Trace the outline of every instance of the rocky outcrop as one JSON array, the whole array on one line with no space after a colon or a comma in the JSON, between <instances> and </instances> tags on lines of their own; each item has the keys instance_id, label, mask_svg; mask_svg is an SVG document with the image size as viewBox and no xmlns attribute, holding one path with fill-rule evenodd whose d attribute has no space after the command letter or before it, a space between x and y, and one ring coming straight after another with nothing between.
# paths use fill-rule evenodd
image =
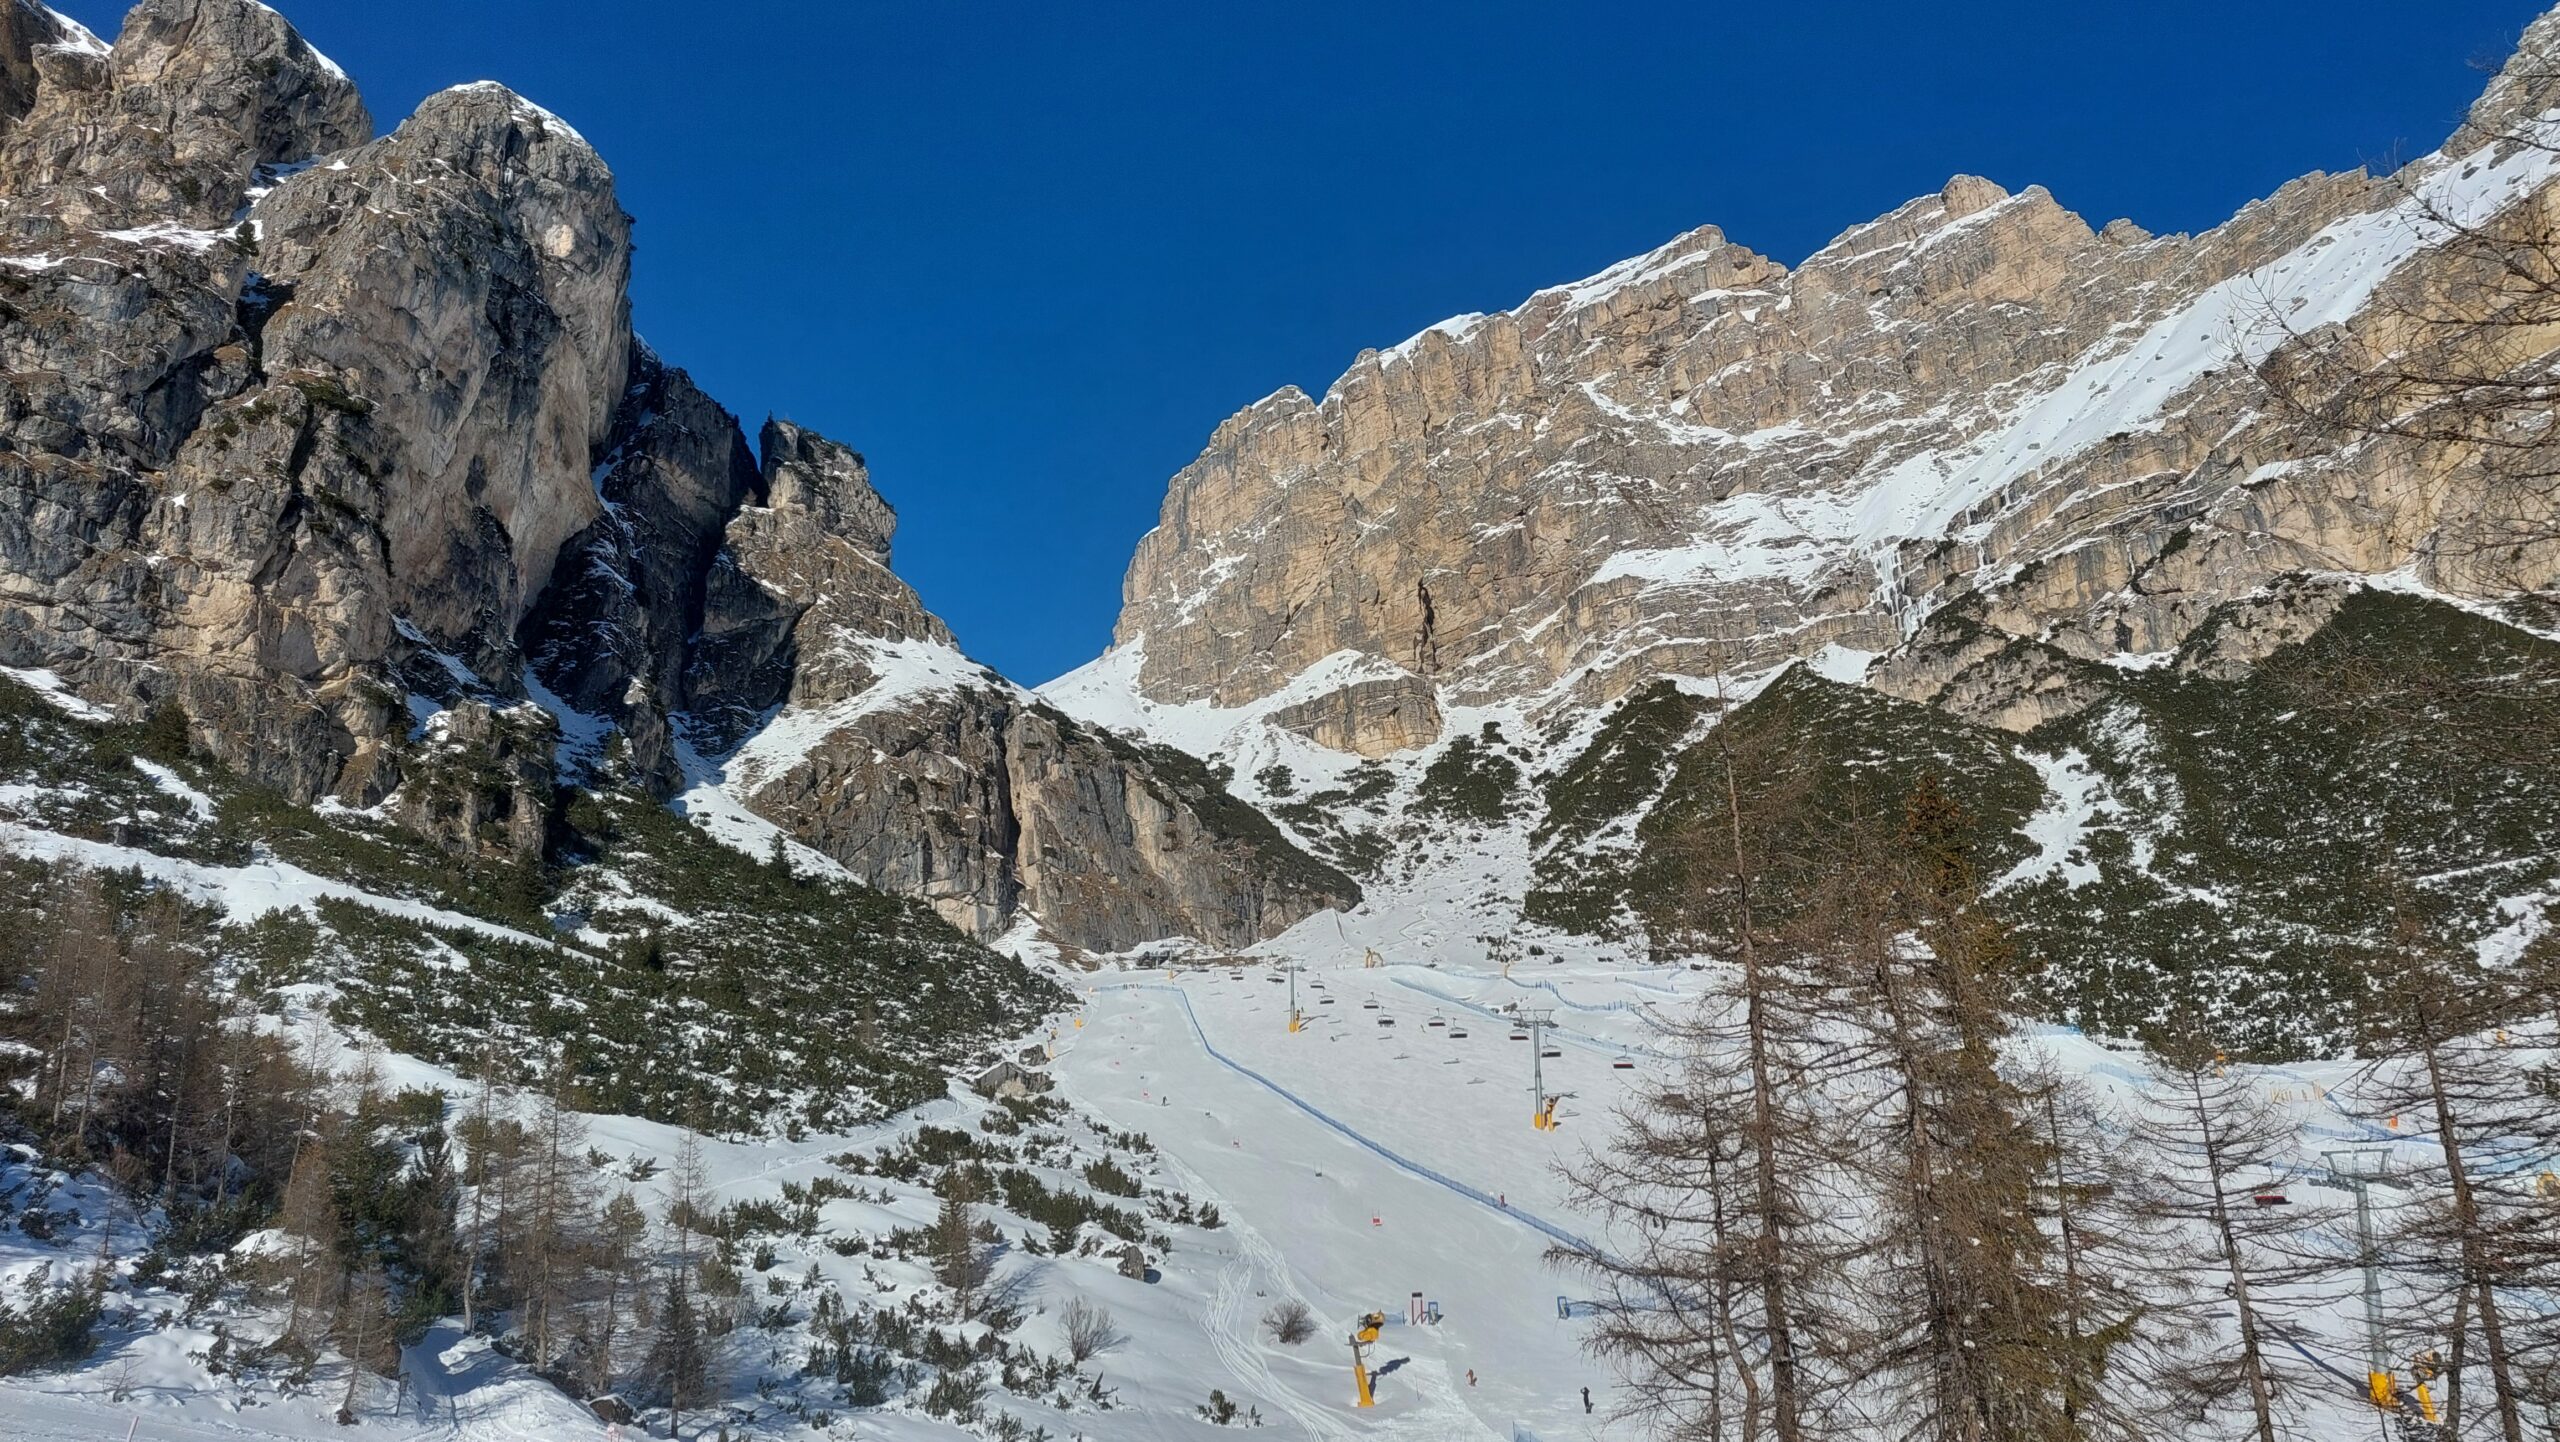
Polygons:
<instances>
[{"instance_id":1,"label":"rocky outcrop","mask_svg":"<svg viewBox=\"0 0 2560 1442\"><path fill-rule=\"evenodd\" d=\"M732 760L730 777L753 808L878 887L926 897L947 920L984 938L1004 932L1027 912L1052 938L1082 949L1113 952L1180 936L1224 950L1244 948L1318 911L1357 903L1358 884L1307 855L1193 758L1085 727L983 673L971 679L956 665L949 683L870 697L805 719L787 711L772 728L787 737L804 723L819 733L815 743L772 762L773 741L759 735Z\"/></svg>"},{"instance_id":2,"label":"rocky outcrop","mask_svg":"<svg viewBox=\"0 0 2560 1442\"><path fill-rule=\"evenodd\" d=\"M1127 574L1115 648L1134 651L1148 701L1252 709L1326 745L1375 757L1401 738L1357 723L1374 694L1308 700L1304 680L1342 652L1425 679L1437 707L1516 706L1540 715L1582 714L1663 675L1748 674L1834 646L1889 655L1880 680L2008 727L2032 726L2086 701L2053 662L2172 652L2217 606L2298 571L2416 572L2442 590L2476 594L2560 578L2560 546L2545 546L2489 577L2437 540L2471 501L2462 461L2349 444L2270 396L2265 380L2325 327L2388 354L2395 299L2440 285L2451 266L2430 212L2478 219L2514 204L2555 204L2551 147L2506 143L2555 105L2560 19L2546 16L2448 150L2388 178L2312 175L2204 234L2155 237L2124 221L2094 229L2038 187L2013 193L1971 176L1846 233L1792 270L1707 227L1501 314L1459 317L1353 363L1320 400L1287 388L1229 419L1173 483ZM1965 678L1936 613L1961 607Z\"/></svg>"},{"instance_id":3,"label":"rocky outcrop","mask_svg":"<svg viewBox=\"0 0 2560 1442\"><path fill-rule=\"evenodd\" d=\"M1050 707L1034 705L1017 712L1006 757L1020 832L1017 866L1026 904L1069 941L1094 950L1119 951L1169 936L1186 936L1228 952L1251 945L1322 909L1346 909L1361 899L1358 884L1303 852L1257 811L1235 800L1199 761L1168 748L1146 747L1078 724Z\"/></svg>"},{"instance_id":4,"label":"rocky outcrop","mask_svg":"<svg viewBox=\"0 0 2560 1442\"><path fill-rule=\"evenodd\" d=\"M388 602L434 645L462 657L487 682L510 685L519 665L513 638L567 542L602 512L590 475L630 376L629 230L602 160L573 130L499 86L478 84L433 95L391 136L288 179L258 205L260 270L279 304L260 332L266 369L343 388L397 444L377 520L388 552Z\"/></svg>"},{"instance_id":5,"label":"rocky outcrop","mask_svg":"<svg viewBox=\"0 0 2560 1442\"><path fill-rule=\"evenodd\" d=\"M878 886L920 895L983 935L1036 910L1071 942L1116 948L1179 933L1234 945L1348 896L1184 759L1127 750L1038 715L1016 689L961 656L948 630L889 568L895 517L851 448L774 419L751 451L735 417L632 337L627 293L632 240L606 165L569 125L494 83L442 91L380 140L350 82L274 12L249 0L143 0L111 49L33 0L0 2L0 664L51 667L85 697L133 716L174 702L198 747L294 798L377 806L454 851L539 852L562 779L631 780L666 795L687 784L686 750L726 760L743 797Z\"/></svg>"},{"instance_id":6,"label":"rocky outcrop","mask_svg":"<svg viewBox=\"0 0 2560 1442\"><path fill-rule=\"evenodd\" d=\"M1271 724L1333 749L1375 758L1429 745L1440 738L1442 720L1434 687L1420 676L1404 675L1355 681L1314 699L1284 707L1271 713Z\"/></svg>"},{"instance_id":7,"label":"rocky outcrop","mask_svg":"<svg viewBox=\"0 0 2560 1442\"><path fill-rule=\"evenodd\" d=\"M35 0L7 0L0 4L0 139L4 137L35 104L40 82L37 60L40 54L60 49L95 54L105 49L86 29Z\"/></svg>"},{"instance_id":8,"label":"rocky outcrop","mask_svg":"<svg viewBox=\"0 0 2560 1442\"><path fill-rule=\"evenodd\" d=\"M366 143L371 124L347 79L267 8L241 0L152 0L134 10L114 50L59 40L32 48L35 96L6 137L0 209L22 253L0 259L0 662L53 666L90 698L132 713L170 701L187 710L198 745L299 800L333 794L366 805L393 793L425 738L417 717L476 695L503 708L522 694L513 634L568 539L602 511L587 475L628 373L627 230L602 164L573 132L500 88L478 86L433 97L391 137ZM538 843L540 831L509 823L491 845ZM275 171L331 151L333 158L277 181Z\"/></svg>"},{"instance_id":9,"label":"rocky outcrop","mask_svg":"<svg viewBox=\"0 0 2560 1442\"><path fill-rule=\"evenodd\" d=\"M83 231L155 225L207 230L232 225L260 174L370 139L373 124L352 83L275 12L252 0L145 0L130 13L111 51L29 0L7 0L12 11L0 62L0 104L20 116L0 140L0 215L17 241L38 243ZM20 105L30 71L33 95Z\"/></svg>"},{"instance_id":10,"label":"rocky outcrop","mask_svg":"<svg viewBox=\"0 0 2560 1442\"><path fill-rule=\"evenodd\" d=\"M895 514L871 486L861 457L837 443L786 422L768 421L761 438L763 503L740 507L708 576L704 614L688 669L692 733L706 751L724 755L723 784L748 805L874 886L927 898L948 921L985 938L1005 931L1028 911L1055 939L1108 952L1181 935L1224 948L1245 946L1318 910L1356 901L1357 885L1313 861L1189 758L1081 727L963 657L948 629L888 567Z\"/></svg>"},{"instance_id":11,"label":"rocky outcrop","mask_svg":"<svg viewBox=\"0 0 2560 1442\"><path fill-rule=\"evenodd\" d=\"M723 751L745 736L769 709L784 703L820 708L866 691L880 680L882 647L912 641L949 651L954 638L888 566L895 514L871 486L862 458L845 446L783 421L768 419L761 436L763 501L735 511L705 582L705 608L688 669L688 705L705 748Z\"/></svg>"},{"instance_id":12,"label":"rocky outcrop","mask_svg":"<svg viewBox=\"0 0 2560 1442\"><path fill-rule=\"evenodd\" d=\"M608 720L625 735L633 773L656 791L672 790L679 778L673 728L686 703L689 652L704 629L712 571L731 517L761 489L758 465L735 418L645 347L634 347L630 376L594 479L603 511L565 547L547 590L519 632L533 670L547 688L578 712Z\"/></svg>"}]
</instances>

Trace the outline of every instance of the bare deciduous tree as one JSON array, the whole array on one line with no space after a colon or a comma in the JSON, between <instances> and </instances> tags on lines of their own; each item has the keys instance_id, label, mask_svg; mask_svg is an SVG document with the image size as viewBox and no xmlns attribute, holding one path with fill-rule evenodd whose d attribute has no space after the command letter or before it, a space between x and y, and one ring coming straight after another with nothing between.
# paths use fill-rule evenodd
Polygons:
<instances>
[{"instance_id":1,"label":"bare deciduous tree","mask_svg":"<svg viewBox=\"0 0 2560 1442\"><path fill-rule=\"evenodd\" d=\"M1266 1314L1263 1320L1265 1330L1274 1340L1284 1345L1294 1346L1302 1344L1314 1336L1317 1329L1311 1308L1302 1300L1291 1298L1275 1304Z\"/></svg>"},{"instance_id":2,"label":"bare deciduous tree","mask_svg":"<svg viewBox=\"0 0 2560 1442\"><path fill-rule=\"evenodd\" d=\"M1070 1357L1077 1366L1125 1345L1129 1339L1119 1328L1108 1310L1080 1296L1069 1301L1061 1315Z\"/></svg>"}]
</instances>

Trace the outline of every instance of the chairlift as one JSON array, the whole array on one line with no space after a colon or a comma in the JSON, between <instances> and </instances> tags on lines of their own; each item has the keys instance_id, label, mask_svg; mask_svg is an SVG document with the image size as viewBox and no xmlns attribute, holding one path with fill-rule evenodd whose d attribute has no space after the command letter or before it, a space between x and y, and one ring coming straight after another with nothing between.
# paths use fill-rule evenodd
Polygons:
<instances>
[{"instance_id":1,"label":"chairlift","mask_svg":"<svg viewBox=\"0 0 2560 1442\"><path fill-rule=\"evenodd\" d=\"M1427 1020L1427 1026L1437 1028L1445 1028L1447 1024L1446 1019L1436 1015Z\"/></svg>"},{"instance_id":2,"label":"chairlift","mask_svg":"<svg viewBox=\"0 0 2560 1442\"><path fill-rule=\"evenodd\" d=\"M1560 1049L1548 1048L1541 1051L1540 1055L1544 1058L1549 1059L1561 1058L1564 1054Z\"/></svg>"},{"instance_id":3,"label":"chairlift","mask_svg":"<svg viewBox=\"0 0 2560 1442\"><path fill-rule=\"evenodd\" d=\"M1528 1035L1526 1031L1515 1031L1510 1034L1509 1039L1515 1041L1525 1041L1529 1039Z\"/></svg>"},{"instance_id":4,"label":"chairlift","mask_svg":"<svg viewBox=\"0 0 2560 1442\"><path fill-rule=\"evenodd\" d=\"M1463 1028L1452 1028L1446 1033L1450 1039L1465 1039L1468 1034Z\"/></svg>"},{"instance_id":5,"label":"chairlift","mask_svg":"<svg viewBox=\"0 0 2560 1442\"><path fill-rule=\"evenodd\" d=\"M1363 1001L1363 1009L1376 1010L1380 1008L1380 1003L1375 999Z\"/></svg>"},{"instance_id":6,"label":"chairlift","mask_svg":"<svg viewBox=\"0 0 2560 1442\"><path fill-rule=\"evenodd\" d=\"M1380 1016L1377 1020L1377 1025L1382 1028L1389 1027L1393 1027L1396 1023L1392 1017Z\"/></svg>"},{"instance_id":7,"label":"chairlift","mask_svg":"<svg viewBox=\"0 0 2560 1442\"><path fill-rule=\"evenodd\" d=\"M1328 996L1319 999L1318 1004L1328 1006L1336 1004L1335 999Z\"/></svg>"},{"instance_id":8,"label":"chairlift","mask_svg":"<svg viewBox=\"0 0 2560 1442\"><path fill-rule=\"evenodd\" d=\"M1615 1070L1630 1070L1635 1069L1636 1063L1630 1058L1621 1056L1613 1060L1610 1067Z\"/></svg>"},{"instance_id":9,"label":"chairlift","mask_svg":"<svg viewBox=\"0 0 2560 1442\"><path fill-rule=\"evenodd\" d=\"M2251 1199L2254 1205L2262 1207L2281 1206L2290 1206L2290 1198L2280 1190L2254 1194Z\"/></svg>"}]
</instances>

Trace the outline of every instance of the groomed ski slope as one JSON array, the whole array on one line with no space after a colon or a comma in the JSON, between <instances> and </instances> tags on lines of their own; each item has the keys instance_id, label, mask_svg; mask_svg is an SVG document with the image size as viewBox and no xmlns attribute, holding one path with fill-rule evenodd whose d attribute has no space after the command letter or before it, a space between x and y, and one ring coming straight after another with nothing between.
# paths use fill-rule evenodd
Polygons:
<instances>
[{"instance_id":1,"label":"groomed ski slope","mask_svg":"<svg viewBox=\"0 0 2560 1442\"><path fill-rule=\"evenodd\" d=\"M1253 960L1239 966L1108 972L1087 981L1081 1024L1064 1029L1055 1068L1064 1092L1117 1126L1146 1131L1226 1212L1260 1294L1238 1309L1206 1317L1238 1401L1260 1407L1276 1438L1609 1439L1644 1435L1607 1417L1619 1390L1607 1366L1583 1354L1587 1322L1558 1317L1557 1298L1585 1299L1590 1287L1545 1259L1556 1234L1610 1245L1599 1220L1570 1206L1566 1175L1589 1150L1607 1145L1615 1106L1670 1064L1654 1019L1694 996L1705 977L1685 971L1570 963L1517 967L1514 977L1454 967L1310 968L1299 977L1308 1030L1286 1031L1288 986L1275 965ZM2345 1380L2309 1399L2308 1423L2348 1437L2372 1420L2355 1402L2362 1333L2336 1288L2271 1287L2259 1303L2298 1361ZM2391 1147L2404 1167L2424 1161L2430 1140L2345 1117L2327 1096L2352 1068L2336 1063L2265 1069L2266 1093L2298 1117L2304 1148L2287 1176L2268 1179L2309 1205L2345 1202L2309 1183L2321 1150L2343 1144ZM2104 1125L2123 1126L2143 1080L2137 1059L2066 1029L2036 1027L2023 1040L2087 1087ZM1512 1005L1551 1010L1558 1025L1542 1063L1548 1092L1565 1094L1555 1132L1530 1127L1529 1046L1488 1015ZM1354 1411L1343 1333L1350 1318L1375 1307L1391 1318L1375 1359L1388 1366L1374 1411ZM1326 1330L1303 1348L1278 1348L1251 1325L1283 1290L1310 1301ZM1437 1327L1399 1324L1414 1290L1441 1308ZM2312 1244L2345 1248L2346 1237L2326 1233ZM1599 1411L1581 1410L1586 1385Z\"/></svg>"},{"instance_id":2,"label":"groomed ski slope","mask_svg":"<svg viewBox=\"0 0 2560 1442\"><path fill-rule=\"evenodd\" d=\"M1091 983L1081 1025L1067 1029L1055 1066L1065 1093L1119 1127L1142 1130L1197 1178L1196 1195L1219 1199L1245 1248L1313 1305L1325 1331L1302 1348L1280 1348L1252 1328L1273 1298L1253 1297L1238 1359L1253 1391L1253 1354L1314 1362L1315 1391L1296 1397L1250 1396L1279 1436L1510 1440L1522 1428L1545 1442L1636 1435L1605 1424L1614 1386L1606 1368L1583 1355L1584 1323L1559 1319L1555 1300L1579 1286L1544 1260L1561 1237L1605 1243L1567 1204L1564 1168L1605 1134L1608 1101L1638 1074L1614 1069L1613 1035L1632 1043L1650 1029L1633 1009L1573 1018L1590 1040L1544 1061L1549 1091L1570 1092L1560 1130L1541 1133L1530 1126L1529 1047L1499 1022L1416 991L1408 982L1485 1000L1551 1004L1547 992L1409 967L1309 970L1299 981L1308 1030L1286 1031L1288 989L1275 969L1259 963L1240 968L1108 974ZM1345 1331L1351 1318L1373 1308L1391 1319L1373 1360L1384 1369L1376 1409L1355 1411ZM1567 990L1579 1002L1602 1005L1660 1001L1617 978L1592 978ZM1440 1306L1438 1325L1402 1324L1413 1291ZM1302 1365L1269 1380L1283 1386L1310 1374ZM1599 1411L1585 1415L1579 1393L1587 1385Z\"/></svg>"}]
</instances>

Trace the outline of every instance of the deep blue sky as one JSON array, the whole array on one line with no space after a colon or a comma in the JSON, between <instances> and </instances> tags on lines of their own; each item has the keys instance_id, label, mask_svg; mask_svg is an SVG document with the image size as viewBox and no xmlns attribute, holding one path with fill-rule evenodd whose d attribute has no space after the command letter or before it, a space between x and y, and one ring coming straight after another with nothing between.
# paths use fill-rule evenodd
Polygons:
<instances>
[{"instance_id":1,"label":"deep blue sky","mask_svg":"<svg viewBox=\"0 0 2560 1442\"><path fill-rule=\"evenodd\" d=\"M2123 214L2156 231L2206 228L2297 174L2420 155L2442 139L2541 0L1797 0L1749 5L1517 0L980 4L960 0L275 0L314 42L353 72L384 130L437 87L497 78L563 115L602 150L639 225L635 310L641 332L754 427L771 410L854 444L901 515L897 566L978 657L1029 683L1082 663L1106 643L1129 550L1155 518L1166 481L1233 410L1288 382L1319 393L1363 346L1389 344L1450 313L1502 308L1706 222L1786 262L1961 171L2048 188L2095 223ZM51 0L111 38L117 0Z\"/></svg>"}]
</instances>

